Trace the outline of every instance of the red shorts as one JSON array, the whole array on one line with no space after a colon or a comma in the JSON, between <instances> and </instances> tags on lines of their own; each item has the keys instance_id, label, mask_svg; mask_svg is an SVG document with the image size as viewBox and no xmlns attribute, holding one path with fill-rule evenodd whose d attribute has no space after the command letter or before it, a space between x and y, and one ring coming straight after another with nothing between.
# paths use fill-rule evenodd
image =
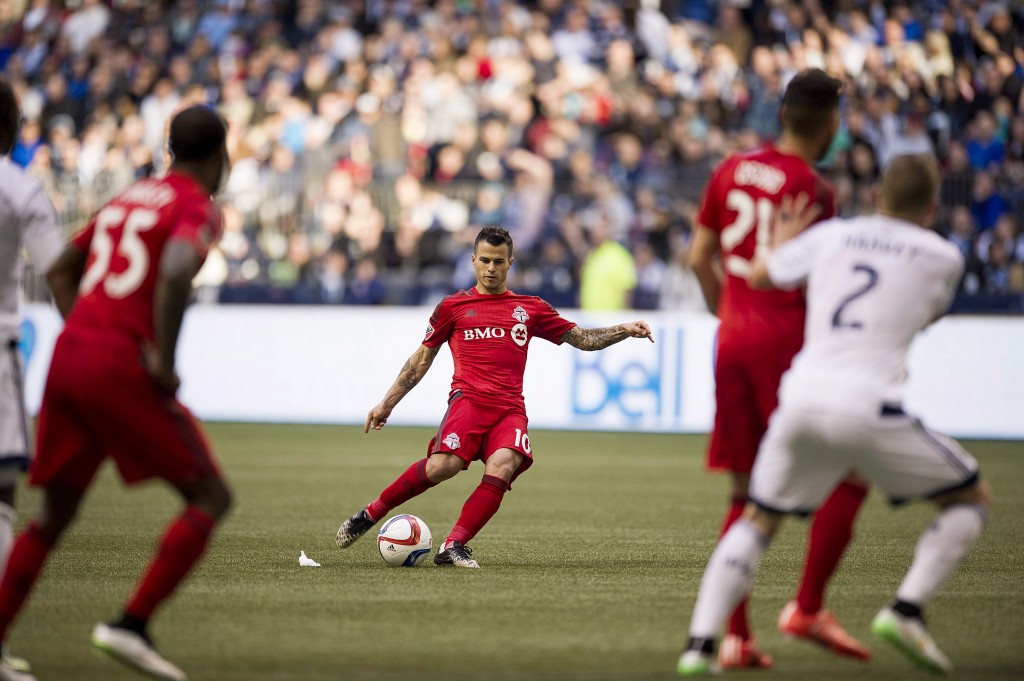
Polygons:
<instances>
[{"instance_id":1,"label":"red shorts","mask_svg":"<svg viewBox=\"0 0 1024 681\"><path fill-rule=\"evenodd\" d=\"M152 477L162 478L175 485L221 474L210 448L195 419L175 397L158 387L146 373L140 361L138 347L127 339L78 332L61 334L55 347L38 422L37 454L32 463L30 480L33 485L45 487L63 483L84 492L105 457L113 458L125 482L130 484Z\"/></svg>"},{"instance_id":2,"label":"red shorts","mask_svg":"<svg viewBox=\"0 0 1024 681\"><path fill-rule=\"evenodd\" d=\"M528 420L522 403L499 407L480 404L458 392L449 399L449 407L435 435L428 444L428 456L437 453L454 454L465 461L464 470L473 461L478 459L484 462L496 451L506 448L519 452L525 458L513 476L512 481L532 465L532 450L528 433Z\"/></svg>"},{"instance_id":3,"label":"red shorts","mask_svg":"<svg viewBox=\"0 0 1024 681\"><path fill-rule=\"evenodd\" d=\"M713 433L709 444L707 465L710 469L731 471L735 473L750 474L759 445L767 429L769 417L777 405L777 393L781 378L791 363L792 355L761 353L755 356L748 352L741 353L720 351L715 364L716 408Z\"/></svg>"}]
</instances>

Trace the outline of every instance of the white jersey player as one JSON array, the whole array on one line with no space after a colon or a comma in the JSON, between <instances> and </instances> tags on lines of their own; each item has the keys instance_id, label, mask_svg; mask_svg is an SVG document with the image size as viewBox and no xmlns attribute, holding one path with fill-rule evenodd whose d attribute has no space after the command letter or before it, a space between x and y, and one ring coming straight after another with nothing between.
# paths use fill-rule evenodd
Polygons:
<instances>
[{"instance_id":1,"label":"white jersey player","mask_svg":"<svg viewBox=\"0 0 1024 681\"><path fill-rule=\"evenodd\" d=\"M794 289L807 286L806 342L781 383L778 407L762 442L751 475L750 502L741 521L722 538L706 569L691 624L690 643L679 662L680 675L699 675L711 671L715 643L727 615L749 589L758 561L787 513L812 514L842 479L854 470L877 485L896 504L918 499L933 499L941 509L937 521L921 535L912 565L890 606L883 607L871 626L875 634L890 642L921 665L941 673L952 668L924 627L921 611L962 560L982 529L992 500L987 484L979 482L977 462L953 440L931 431L901 408L907 356L914 335L947 311L963 272L963 259L956 248L925 227L934 218L939 176L935 160L927 156L903 156L892 161L883 178L879 214L868 217L827 221L803 232L816 213L803 196L779 212L778 235L799 233L754 267L750 280L752 287Z\"/></svg>"},{"instance_id":2,"label":"white jersey player","mask_svg":"<svg viewBox=\"0 0 1024 681\"><path fill-rule=\"evenodd\" d=\"M15 142L20 114L15 95L7 83L0 80L0 167L0 337L2 356L0 360L0 567L5 562L10 548L14 515L14 492L19 472L27 465L31 447L24 403L22 359L17 347L20 320L19 303L23 252L39 273L47 271L64 247L55 210L39 181L31 177L7 158Z\"/></svg>"}]
</instances>

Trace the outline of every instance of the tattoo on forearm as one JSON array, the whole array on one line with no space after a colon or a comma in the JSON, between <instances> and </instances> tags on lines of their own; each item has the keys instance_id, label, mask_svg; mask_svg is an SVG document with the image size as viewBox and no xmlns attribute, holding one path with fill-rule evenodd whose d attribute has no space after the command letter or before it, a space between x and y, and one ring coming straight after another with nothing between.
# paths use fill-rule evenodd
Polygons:
<instances>
[{"instance_id":1,"label":"tattoo on forearm","mask_svg":"<svg viewBox=\"0 0 1024 681\"><path fill-rule=\"evenodd\" d=\"M601 350L626 338L628 334L616 327L609 327L594 329L587 329L575 327L567 332L562 338L563 341L581 350L588 351Z\"/></svg>"},{"instance_id":2,"label":"tattoo on forearm","mask_svg":"<svg viewBox=\"0 0 1024 681\"><path fill-rule=\"evenodd\" d=\"M407 360L402 368L394 385L401 390L402 396L416 386L420 379L410 361Z\"/></svg>"}]
</instances>

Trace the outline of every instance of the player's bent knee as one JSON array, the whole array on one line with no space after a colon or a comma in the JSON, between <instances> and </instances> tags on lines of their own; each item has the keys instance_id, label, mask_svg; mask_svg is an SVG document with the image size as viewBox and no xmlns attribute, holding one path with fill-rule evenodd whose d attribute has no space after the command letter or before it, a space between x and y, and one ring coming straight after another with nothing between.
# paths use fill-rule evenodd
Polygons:
<instances>
[{"instance_id":1,"label":"player's bent knee","mask_svg":"<svg viewBox=\"0 0 1024 681\"><path fill-rule=\"evenodd\" d=\"M991 488L987 481L981 480L966 488L944 495L935 499L935 502L942 508L957 504L968 504L982 507L987 510L991 509L992 501L992 493Z\"/></svg>"},{"instance_id":2,"label":"player's bent knee","mask_svg":"<svg viewBox=\"0 0 1024 681\"><path fill-rule=\"evenodd\" d=\"M520 453L511 449L500 449L492 454L487 460L485 466L485 475L502 478L507 482L511 480L522 463L525 457Z\"/></svg>"},{"instance_id":3,"label":"player's bent knee","mask_svg":"<svg viewBox=\"0 0 1024 681\"><path fill-rule=\"evenodd\" d=\"M784 519L784 514L767 510L751 502L745 507L742 518L748 521L752 524L763 534L770 539L777 533Z\"/></svg>"},{"instance_id":4,"label":"player's bent knee","mask_svg":"<svg viewBox=\"0 0 1024 681\"><path fill-rule=\"evenodd\" d=\"M187 503L200 509L216 521L222 518L230 508L233 502L233 496L225 481L220 476L210 476L178 487Z\"/></svg>"},{"instance_id":5,"label":"player's bent knee","mask_svg":"<svg viewBox=\"0 0 1024 681\"><path fill-rule=\"evenodd\" d=\"M82 496L80 492L68 487L54 487L46 489L44 500L40 513L37 519L36 524L40 531L51 540L55 542L72 522L76 515Z\"/></svg>"},{"instance_id":6,"label":"player's bent knee","mask_svg":"<svg viewBox=\"0 0 1024 681\"><path fill-rule=\"evenodd\" d=\"M442 482L451 478L458 474L464 467L464 461L456 455L439 452L430 456L427 460L425 470L426 477L431 481L437 483Z\"/></svg>"},{"instance_id":7,"label":"player's bent knee","mask_svg":"<svg viewBox=\"0 0 1024 681\"><path fill-rule=\"evenodd\" d=\"M739 473L733 472L731 478L731 497L734 499L747 499L749 492L749 484L750 478L749 474L743 473Z\"/></svg>"}]
</instances>

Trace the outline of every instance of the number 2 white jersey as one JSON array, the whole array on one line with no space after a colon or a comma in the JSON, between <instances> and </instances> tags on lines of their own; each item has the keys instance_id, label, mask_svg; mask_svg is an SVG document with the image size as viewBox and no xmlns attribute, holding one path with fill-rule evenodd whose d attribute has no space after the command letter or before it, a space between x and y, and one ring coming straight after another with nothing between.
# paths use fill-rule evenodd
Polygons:
<instances>
[{"instance_id":1,"label":"number 2 white jersey","mask_svg":"<svg viewBox=\"0 0 1024 681\"><path fill-rule=\"evenodd\" d=\"M22 268L21 256L23 249L38 272L45 272L60 254L63 243L55 211L41 184L7 159L1 159L0 164L0 340L7 341L15 336L19 323L18 306Z\"/></svg>"},{"instance_id":2,"label":"number 2 white jersey","mask_svg":"<svg viewBox=\"0 0 1024 681\"><path fill-rule=\"evenodd\" d=\"M935 233L910 222L880 215L825 221L781 246L767 261L769 277L776 287L791 290L807 284L808 307L804 344L780 387L780 404L851 413L878 413L881 403L900 405L906 376L906 358L914 335L948 310L963 272L963 259L957 248Z\"/></svg>"}]
</instances>

